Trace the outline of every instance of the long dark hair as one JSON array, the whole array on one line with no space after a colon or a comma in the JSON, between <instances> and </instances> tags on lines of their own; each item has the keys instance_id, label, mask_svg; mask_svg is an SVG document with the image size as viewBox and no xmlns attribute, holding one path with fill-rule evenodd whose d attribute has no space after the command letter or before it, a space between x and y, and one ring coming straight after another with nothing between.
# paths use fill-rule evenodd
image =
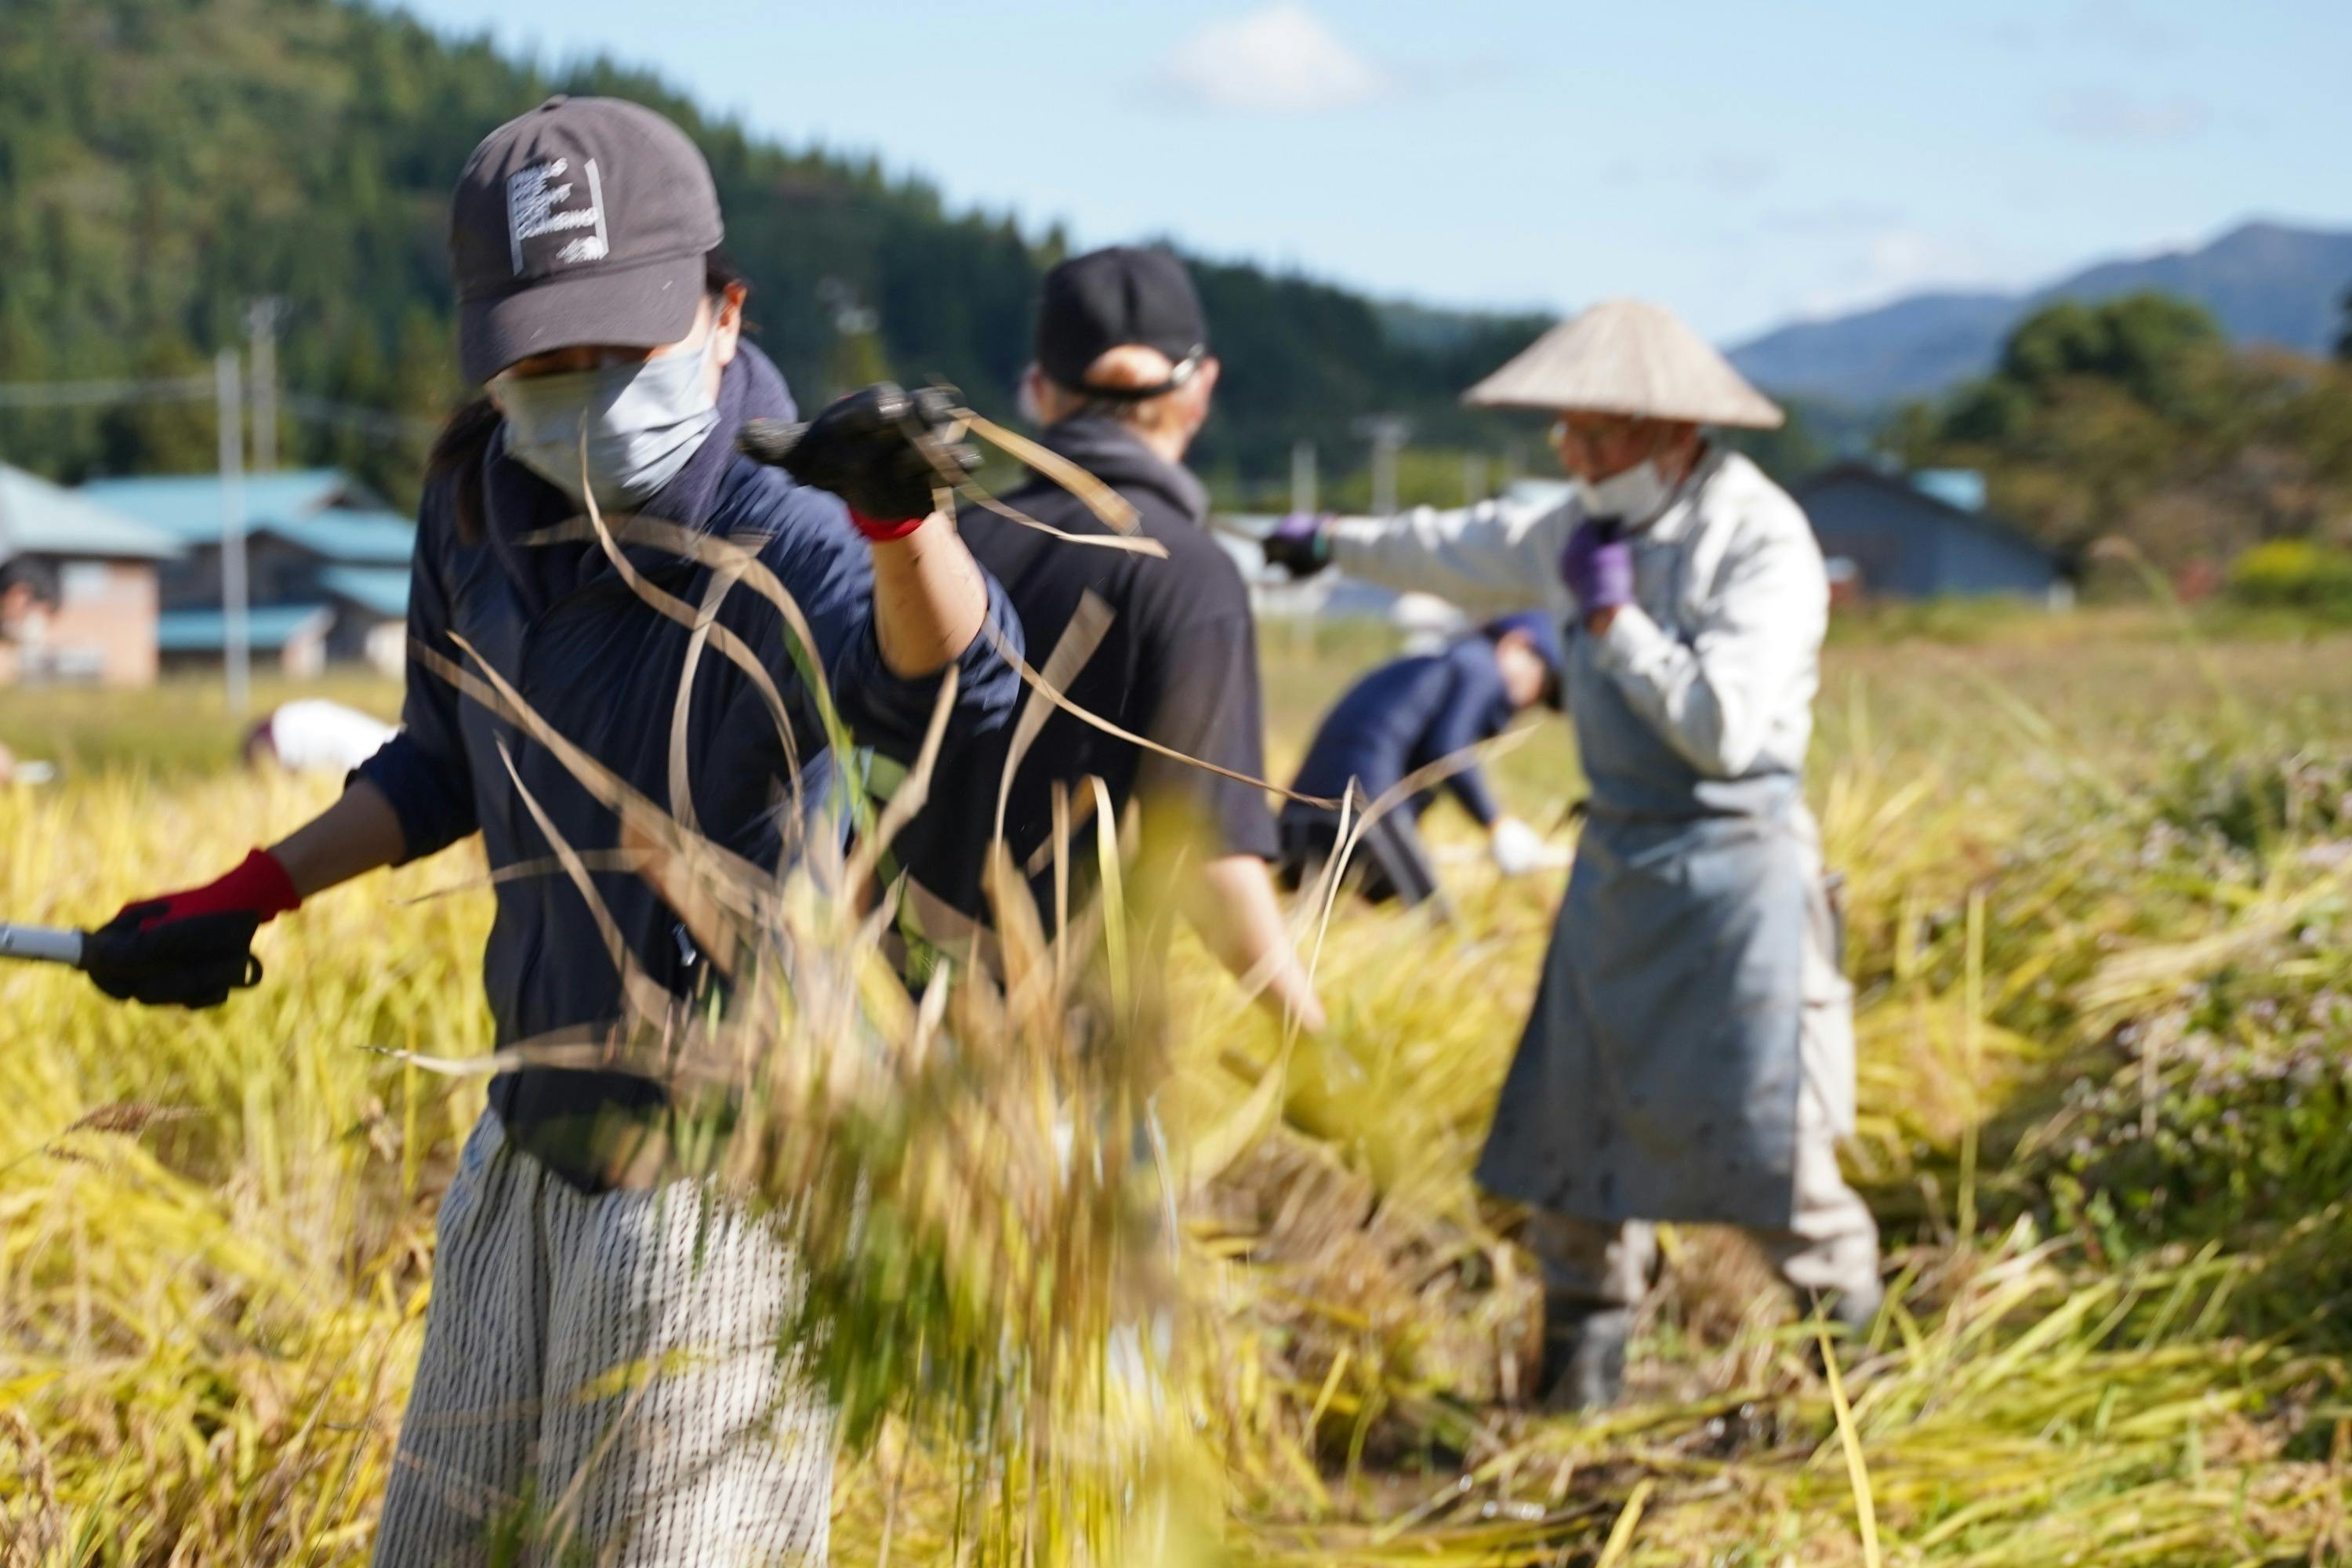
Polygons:
<instances>
[{"instance_id":1,"label":"long dark hair","mask_svg":"<svg viewBox=\"0 0 2352 1568\"><path fill-rule=\"evenodd\" d=\"M427 457L425 481L428 489L446 479L452 483L457 534L461 542L470 544L480 542L485 526L482 471L488 447L501 422L501 415L486 394L466 403L450 416L434 441ZM717 300L736 285L749 285L741 270L723 250L713 249L705 258L706 294ZM747 315L741 329L748 333L754 329Z\"/></svg>"}]
</instances>

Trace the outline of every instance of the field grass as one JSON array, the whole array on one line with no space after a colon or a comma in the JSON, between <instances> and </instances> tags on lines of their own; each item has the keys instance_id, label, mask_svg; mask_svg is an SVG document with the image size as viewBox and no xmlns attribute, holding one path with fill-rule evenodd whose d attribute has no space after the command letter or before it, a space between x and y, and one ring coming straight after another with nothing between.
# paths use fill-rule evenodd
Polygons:
<instances>
[{"instance_id":1,"label":"field grass","mask_svg":"<svg viewBox=\"0 0 2352 1568\"><path fill-rule=\"evenodd\" d=\"M1187 945L1171 973L1178 1054L1160 1105L1187 1193L1181 1280L1191 1346L1171 1399L1190 1436L1170 1463L1200 1560L1253 1563L2329 1563L2352 1557L2352 1224L2346 1218L2352 1031L2352 639L2186 637L2159 617L2076 616L1990 636L1845 635L1832 654L1811 780L1832 860L1848 873L1863 1050L1863 1125L1848 1163L1886 1225L1896 1301L1833 1392L1756 1260L1727 1236L1682 1230L1642 1332L1634 1401L1602 1420L1536 1419L1498 1398L1527 1375L1533 1291L1467 1175L1535 977L1558 882L1498 882L1473 855L1447 862L1461 919L1447 927L1341 908L1318 961L1334 1028L1295 1052ZM325 899L266 933L264 987L198 1017L105 1005L76 976L19 965L0 986L0 1561L26 1563L363 1561L429 1289L433 1210L481 1089L383 1054L479 1055L489 1035L473 969L488 916L483 894L405 901L479 872L464 850ZM235 731L196 689L121 701L0 694L0 741L73 763L61 788L0 792L0 910L19 920L90 924L131 894L207 876L319 804L331 785L223 770ZM835 1505L842 1562L1021 1562L957 1524L957 1469L897 1427L844 1466ZM1269 716L1278 767L1295 759L1314 714L1376 645L1268 634ZM1501 762L1499 786L1516 810L1548 826L1580 793L1558 725ZM1470 837L1435 816L1441 847Z\"/></svg>"},{"instance_id":2,"label":"field grass","mask_svg":"<svg viewBox=\"0 0 2352 1568\"><path fill-rule=\"evenodd\" d=\"M234 763L247 726L229 715L224 681L216 675L173 674L148 689L108 692L72 685L9 690L0 701L0 742L20 758L47 760L72 775L108 771L175 779L219 772ZM254 718L295 697L325 697L394 721L401 702L398 686L375 676L338 671L318 680L302 682L260 674L253 682L249 708Z\"/></svg>"}]
</instances>

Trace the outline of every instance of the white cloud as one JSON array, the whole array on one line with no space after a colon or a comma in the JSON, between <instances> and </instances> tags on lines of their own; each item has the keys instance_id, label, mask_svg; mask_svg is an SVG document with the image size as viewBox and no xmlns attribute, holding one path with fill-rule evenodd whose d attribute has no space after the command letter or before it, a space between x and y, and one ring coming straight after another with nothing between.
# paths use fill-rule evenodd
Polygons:
<instances>
[{"instance_id":1,"label":"white cloud","mask_svg":"<svg viewBox=\"0 0 2352 1568\"><path fill-rule=\"evenodd\" d=\"M1892 225L1872 231L1821 286L1801 292L1793 302L1799 317L1819 318L1876 306L1920 290L1995 287L1999 274L1974 247L1908 225Z\"/></svg>"},{"instance_id":2,"label":"white cloud","mask_svg":"<svg viewBox=\"0 0 2352 1568\"><path fill-rule=\"evenodd\" d=\"M1978 270L1975 258L1968 250L1916 227L1898 226L1883 229L1870 237L1864 253L1863 268L1870 286L1890 294L1934 282L1949 282L1974 275Z\"/></svg>"},{"instance_id":3,"label":"white cloud","mask_svg":"<svg viewBox=\"0 0 2352 1568\"><path fill-rule=\"evenodd\" d=\"M2032 26L2020 21L2004 20L1969 23L1963 30L1963 35L1977 42L2011 53L2032 53L2039 47L2042 37Z\"/></svg>"},{"instance_id":4,"label":"white cloud","mask_svg":"<svg viewBox=\"0 0 2352 1568\"><path fill-rule=\"evenodd\" d=\"M1283 114L1307 114L1351 107L1381 95L1393 85L1389 73L1348 46L1305 5L1291 0L1277 0L1246 15L1206 25L1181 42L1164 62L1164 80L1186 101L1216 110Z\"/></svg>"},{"instance_id":5,"label":"white cloud","mask_svg":"<svg viewBox=\"0 0 2352 1568\"><path fill-rule=\"evenodd\" d=\"M2071 17L2069 32L2081 43L2142 58L2150 58L2176 52L2180 41L2171 27L2138 0L2080 0Z\"/></svg>"},{"instance_id":6,"label":"white cloud","mask_svg":"<svg viewBox=\"0 0 2352 1568\"><path fill-rule=\"evenodd\" d=\"M2082 140L2113 142L2157 142L2179 140L2205 130L2215 119L2211 105L2189 94L2140 95L2113 87L2092 87L2062 91L2052 99L2048 110L2049 122L2061 132Z\"/></svg>"},{"instance_id":7,"label":"white cloud","mask_svg":"<svg viewBox=\"0 0 2352 1568\"><path fill-rule=\"evenodd\" d=\"M2179 53L2183 44L2176 31L2140 0L2079 0L2063 18L2047 6L2034 21L2010 19L1972 21L1963 26L1962 35L1979 44L2011 53L2037 54L2062 47L2074 54L2092 51L2147 60Z\"/></svg>"},{"instance_id":8,"label":"white cloud","mask_svg":"<svg viewBox=\"0 0 2352 1568\"><path fill-rule=\"evenodd\" d=\"M1770 158L1747 152L1722 152L1692 160L1646 163L1622 157L1613 159L1601 169L1598 178L1608 185L1629 188L1673 183L1693 184L1714 195L1725 197L1746 196L1761 189L1777 176L1777 165Z\"/></svg>"},{"instance_id":9,"label":"white cloud","mask_svg":"<svg viewBox=\"0 0 2352 1568\"><path fill-rule=\"evenodd\" d=\"M1810 206L1779 207L1765 212L1761 217L1761 227L1775 233L1805 236L1846 236L1881 232L1899 223L1904 215L1901 208L1889 202L1847 198Z\"/></svg>"},{"instance_id":10,"label":"white cloud","mask_svg":"<svg viewBox=\"0 0 2352 1568\"><path fill-rule=\"evenodd\" d=\"M1770 182L1777 172L1773 161L1760 155L1742 153L1720 153L1701 161L1695 171L1697 183L1716 195L1727 196L1748 195Z\"/></svg>"}]
</instances>

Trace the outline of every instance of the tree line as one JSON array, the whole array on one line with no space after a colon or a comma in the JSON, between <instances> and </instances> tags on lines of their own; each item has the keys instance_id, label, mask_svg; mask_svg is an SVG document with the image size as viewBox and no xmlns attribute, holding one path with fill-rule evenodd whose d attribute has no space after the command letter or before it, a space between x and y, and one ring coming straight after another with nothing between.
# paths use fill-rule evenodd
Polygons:
<instances>
[{"instance_id":1,"label":"tree line","mask_svg":"<svg viewBox=\"0 0 2352 1568\"><path fill-rule=\"evenodd\" d=\"M729 249L750 276L758 336L807 405L881 374L954 381L984 413L1010 412L1040 274L1069 248L1061 232L1029 233L1007 216L952 211L937 189L866 159L782 148L703 113L654 78L600 60L551 74L503 56L484 39L451 40L397 13L339 0L8 0L0 22L0 382L191 377L242 338L250 300L281 300L280 384L303 396L433 421L460 400L445 247L446 196L478 138L553 91L626 95L677 119L707 152L729 220ZM1454 396L1547 325L1541 318L1434 317L1411 321L1348 290L1249 266L1194 263L1227 375L1198 460L1227 500L1273 495L1285 484L1294 439L1317 442L1327 476L1340 482L1365 459L1354 420L1373 412L1405 414L1423 446L1491 455L1495 471L1539 428L1465 412ZM204 403L159 403L58 411L0 410L0 458L70 482L94 474L204 469L214 462L213 413ZM278 443L285 462L341 465L403 505L414 500L425 437L289 412Z\"/></svg>"},{"instance_id":2,"label":"tree line","mask_svg":"<svg viewBox=\"0 0 2352 1568\"><path fill-rule=\"evenodd\" d=\"M2091 304L2062 300L2036 311L2013 328L1992 371L1941 399L1901 409L1881 437L1885 448L1907 465L1974 468L1986 474L1991 507L2060 549L2088 555L2104 541L2123 540L2153 563L2177 573L2227 563L2268 542L2298 541L2326 548L2352 546L2352 290L2347 290L2345 337L2333 362L2268 348L2234 348L2211 316L2198 305L2151 292Z\"/></svg>"}]
</instances>

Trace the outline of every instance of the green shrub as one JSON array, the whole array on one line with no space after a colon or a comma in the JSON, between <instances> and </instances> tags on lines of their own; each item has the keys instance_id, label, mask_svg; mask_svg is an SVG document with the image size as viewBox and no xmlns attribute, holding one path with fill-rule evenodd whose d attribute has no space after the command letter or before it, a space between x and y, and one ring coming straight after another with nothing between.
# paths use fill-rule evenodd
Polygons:
<instances>
[{"instance_id":1,"label":"green shrub","mask_svg":"<svg viewBox=\"0 0 2352 1568\"><path fill-rule=\"evenodd\" d=\"M2246 552L2231 564L2227 585L2231 598L2250 605L2293 609L2326 615L2332 618L2352 619L2352 552L2310 540L2274 540Z\"/></svg>"}]
</instances>

